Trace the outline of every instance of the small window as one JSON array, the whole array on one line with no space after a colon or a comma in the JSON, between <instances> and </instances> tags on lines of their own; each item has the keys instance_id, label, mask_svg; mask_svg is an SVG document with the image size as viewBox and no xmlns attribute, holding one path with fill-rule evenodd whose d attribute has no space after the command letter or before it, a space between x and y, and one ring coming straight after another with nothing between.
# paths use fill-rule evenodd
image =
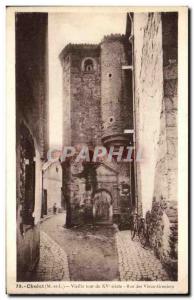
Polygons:
<instances>
[{"instance_id":1,"label":"small window","mask_svg":"<svg viewBox=\"0 0 194 300\"><path fill-rule=\"evenodd\" d=\"M109 78L113 77L112 76L111 72L110 74L109 72Z\"/></svg>"},{"instance_id":2,"label":"small window","mask_svg":"<svg viewBox=\"0 0 194 300\"><path fill-rule=\"evenodd\" d=\"M112 123L114 122L114 117L113 116L109 118L109 122Z\"/></svg>"},{"instance_id":3,"label":"small window","mask_svg":"<svg viewBox=\"0 0 194 300\"><path fill-rule=\"evenodd\" d=\"M87 72L92 72L94 70L93 61L91 59L87 59L84 63L84 71Z\"/></svg>"}]
</instances>

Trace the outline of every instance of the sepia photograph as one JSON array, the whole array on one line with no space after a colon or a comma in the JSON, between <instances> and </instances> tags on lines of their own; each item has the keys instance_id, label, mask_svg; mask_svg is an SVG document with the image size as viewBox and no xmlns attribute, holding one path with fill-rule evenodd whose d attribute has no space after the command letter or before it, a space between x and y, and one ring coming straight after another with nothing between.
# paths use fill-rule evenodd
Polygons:
<instances>
[{"instance_id":1,"label":"sepia photograph","mask_svg":"<svg viewBox=\"0 0 194 300\"><path fill-rule=\"evenodd\" d=\"M177 7L150 8L88 7L29 8L7 8L7 28L12 23L14 65L15 97L14 101L15 143L15 200L11 202L15 225L12 233L15 255L15 277L8 279L9 293L40 293L106 294L154 293L188 293L187 246L187 195L183 201L181 192L187 177L179 162L187 162L187 155L178 150L182 142L180 126L187 131L188 116L184 113L188 100L185 93L180 94L187 75L187 66L180 75L181 64L187 63L187 39L179 41L181 30L187 34L188 9ZM185 55L181 61L179 51L184 51ZM8 227L8 237L11 231Z\"/></svg>"}]
</instances>

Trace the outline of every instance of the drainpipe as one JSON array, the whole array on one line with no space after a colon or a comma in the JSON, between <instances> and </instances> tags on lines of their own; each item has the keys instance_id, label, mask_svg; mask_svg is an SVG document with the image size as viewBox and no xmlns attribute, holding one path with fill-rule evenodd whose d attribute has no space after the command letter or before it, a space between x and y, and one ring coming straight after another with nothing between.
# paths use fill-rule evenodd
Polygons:
<instances>
[{"instance_id":1,"label":"drainpipe","mask_svg":"<svg viewBox=\"0 0 194 300\"><path fill-rule=\"evenodd\" d=\"M43 182L43 178L44 172L42 169L42 191L41 204L41 219L43 216L43 210L42 212L43 208L43 199L44 195Z\"/></svg>"},{"instance_id":2,"label":"drainpipe","mask_svg":"<svg viewBox=\"0 0 194 300\"><path fill-rule=\"evenodd\" d=\"M134 130L133 137L134 151L135 155L134 166L135 184L135 200L137 212L137 214L139 214L138 203L138 189L137 178L136 153L136 119L135 100L135 78L134 57L134 26L133 19L130 13L129 12L129 17L132 25L131 34L129 38L129 42L131 42L132 48L132 68L133 66L132 73L132 88L133 106L133 126Z\"/></svg>"},{"instance_id":3,"label":"drainpipe","mask_svg":"<svg viewBox=\"0 0 194 300\"><path fill-rule=\"evenodd\" d=\"M135 89L134 70L134 39L133 20L131 14L129 13L128 15L130 19L131 25L131 30L130 35L128 39L129 43L131 43L132 55L131 53L132 60L131 65L126 66L122 66L122 69L127 69L131 70L132 74L132 80L131 85L132 83L132 88L133 114L133 129L126 129L125 128L124 133L133 134L133 143L135 158L134 163L133 161L134 167L134 174L135 188L134 186L135 192L135 203L137 214L138 212L138 198L137 177L136 158L136 122L135 103Z\"/></svg>"}]
</instances>

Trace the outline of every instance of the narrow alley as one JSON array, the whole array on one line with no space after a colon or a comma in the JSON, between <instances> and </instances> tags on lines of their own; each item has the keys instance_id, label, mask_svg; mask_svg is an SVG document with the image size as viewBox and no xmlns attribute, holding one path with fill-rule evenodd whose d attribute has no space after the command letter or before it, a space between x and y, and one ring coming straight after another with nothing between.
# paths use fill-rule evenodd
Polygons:
<instances>
[{"instance_id":1,"label":"narrow alley","mask_svg":"<svg viewBox=\"0 0 194 300\"><path fill-rule=\"evenodd\" d=\"M130 231L117 231L114 226L98 226L92 227L88 225L76 227L69 229L64 228L65 218L65 213L60 213L45 220L41 225L41 238L40 259L39 264L32 279L34 281L99 281L150 281L148 280L165 281L170 280L160 261L156 258L152 251L143 249L138 240L131 241L130 235Z\"/></svg>"},{"instance_id":2,"label":"narrow alley","mask_svg":"<svg viewBox=\"0 0 194 300\"><path fill-rule=\"evenodd\" d=\"M15 53L9 70L14 74L10 89L15 86L14 97L9 97L9 107L14 108L9 127L8 150L14 149L13 157L9 154L7 190L9 195L7 212L10 217L7 244L7 291L16 294L22 293L31 294L59 294L92 293L122 294L175 293L188 291L188 273L187 200L184 195L187 188L187 159L179 158L179 148L188 144L186 137L187 127L187 78L186 62L182 72L186 79L179 87L179 51L188 52L183 45L187 39L188 9L180 7L149 10L129 7L74 7L64 7L59 8L29 9L12 7L8 9L10 16L10 41L14 36ZM186 40L180 39L180 29ZM183 124L179 133L179 120ZM185 96L182 102L182 89Z\"/></svg>"},{"instance_id":3,"label":"narrow alley","mask_svg":"<svg viewBox=\"0 0 194 300\"><path fill-rule=\"evenodd\" d=\"M65 214L61 213L46 220L41 224L41 232L46 233L40 235L44 237L46 236L50 239L40 241L42 244L40 256L45 256L45 251L47 252L46 256L48 257L48 245L52 239L55 243L56 252L55 252L56 256L59 255L59 251L57 251L58 245L66 252L68 259L68 267L71 281L89 281L100 280L109 281L119 280L118 261L114 235L115 235L115 229L111 226L96 226L93 228L89 225L82 226L69 229L64 228L65 220ZM52 260L57 258L52 255L48 259L49 263L40 259L40 264L43 263L50 273L50 265ZM61 273L61 262L60 260L58 271L55 267L55 272L50 280L58 280L59 275L57 274ZM45 280L47 280L46 272L45 274ZM68 275L68 270L66 269L67 277ZM45 268L41 266L41 270ZM40 280L44 280L42 276ZM62 276L60 280L63 280Z\"/></svg>"}]
</instances>

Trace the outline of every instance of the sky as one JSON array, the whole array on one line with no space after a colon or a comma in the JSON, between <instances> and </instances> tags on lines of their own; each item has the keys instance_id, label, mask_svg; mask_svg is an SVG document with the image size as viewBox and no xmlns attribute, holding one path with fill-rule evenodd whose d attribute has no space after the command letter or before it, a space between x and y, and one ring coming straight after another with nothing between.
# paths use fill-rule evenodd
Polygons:
<instances>
[{"instance_id":1,"label":"sky","mask_svg":"<svg viewBox=\"0 0 194 300\"><path fill-rule=\"evenodd\" d=\"M94 9L89 12L81 12L78 10L73 12L57 13L49 13L48 22L48 40L49 74L49 133L50 147L62 147L62 72L62 68L58 57L62 49L69 43L99 43L105 35L113 33L125 33L126 25L126 13L121 11L109 13L106 9L106 12L96 12Z\"/></svg>"}]
</instances>

